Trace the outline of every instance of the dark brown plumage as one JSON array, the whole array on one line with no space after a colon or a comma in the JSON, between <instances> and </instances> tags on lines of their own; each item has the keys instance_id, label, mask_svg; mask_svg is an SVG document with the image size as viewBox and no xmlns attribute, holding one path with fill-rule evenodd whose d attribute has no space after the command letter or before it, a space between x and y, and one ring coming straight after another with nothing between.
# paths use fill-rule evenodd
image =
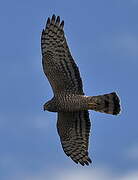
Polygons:
<instances>
[{"instance_id":1,"label":"dark brown plumage","mask_svg":"<svg viewBox=\"0 0 138 180\"><path fill-rule=\"evenodd\" d=\"M51 19L48 18L45 29L43 29L41 38L42 60L43 68L44 72L48 79L53 89L54 97L44 105L44 110L46 110L54 112L58 112L57 130L60 137L61 143L64 151L73 161L82 165L88 165L92 162L88 155L88 148L90 128L91 125L90 122L88 110L93 110L106 113L117 115L120 111L119 99L115 92L108 94L97 96L84 96L82 81L80 75L79 70L73 59L71 54L65 37L63 28L64 26L64 21L60 21L60 17L53 15Z\"/></svg>"}]
</instances>

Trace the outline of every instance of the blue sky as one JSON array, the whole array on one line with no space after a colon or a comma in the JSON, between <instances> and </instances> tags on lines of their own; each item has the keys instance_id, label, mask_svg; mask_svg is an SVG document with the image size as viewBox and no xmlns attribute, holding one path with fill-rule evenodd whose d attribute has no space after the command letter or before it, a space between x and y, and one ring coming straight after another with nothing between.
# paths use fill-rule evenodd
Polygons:
<instances>
[{"instance_id":1,"label":"blue sky","mask_svg":"<svg viewBox=\"0 0 138 180\"><path fill-rule=\"evenodd\" d=\"M0 83L1 81L0 91L0 180L14 180L18 179L25 180L37 180L50 179L54 180L71 179L81 179L89 180L93 178L94 180L105 179L134 180L138 175L138 129L137 112L138 72L138 25L137 21L138 13L138 0L118 0L114 1L108 0L65 1L61 0L18 1L17 0L9 1L1 1L0 10L0 49ZM42 70L41 60L40 39L40 35L48 16L52 16L53 13L60 16L65 22L65 33L72 53L80 70L84 85L86 95L95 95L107 93L114 91L118 93L121 99L122 108L122 112L118 117L91 111L90 116L92 124L92 131L90 139L90 146L89 151L94 163L88 167L81 167L75 164L63 153L57 133L56 128L56 113L43 112L42 106L46 101L52 97L52 90Z\"/></svg>"}]
</instances>

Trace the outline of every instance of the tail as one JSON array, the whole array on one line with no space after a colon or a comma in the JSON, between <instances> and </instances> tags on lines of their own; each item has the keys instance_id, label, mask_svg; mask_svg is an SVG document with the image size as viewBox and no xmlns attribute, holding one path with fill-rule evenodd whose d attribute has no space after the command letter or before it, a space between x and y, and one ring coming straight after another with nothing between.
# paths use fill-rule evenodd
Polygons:
<instances>
[{"instance_id":1,"label":"tail","mask_svg":"<svg viewBox=\"0 0 138 180\"><path fill-rule=\"evenodd\" d=\"M116 115L119 114L120 110L121 110L120 106L120 102L119 98L115 92L111 92L113 93L102 95L90 97L90 103L88 105L89 109L105 113L110 114Z\"/></svg>"}]
</instances>

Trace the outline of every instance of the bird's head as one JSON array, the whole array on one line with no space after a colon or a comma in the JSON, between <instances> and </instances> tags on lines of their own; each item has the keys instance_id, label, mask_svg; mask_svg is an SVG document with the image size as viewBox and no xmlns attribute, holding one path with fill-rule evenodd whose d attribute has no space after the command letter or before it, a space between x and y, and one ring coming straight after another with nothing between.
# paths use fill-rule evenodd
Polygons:
<instances>
[{"instance_id":1,"label":"bird's head","mask_svg":"<svg viewBox=\"0 0 138 180\"><path fill-rule=\"evenodd\" d=\"M56 112L56 107L54 102L53 101L50 101L46 102L43 106L44 112L46 110L52 112Z\"/></svg>"},{"instance_id":2,"label":"bird's head","mask_svg":"<svg viewBox=\"0 0 138 180\"><path fill-rule=\"evenodd\" d=\"M43 110L46 111L44 110L50 111L51 107L50 109L51 106L49 102L46 102L43 106Z\"/></svg>"}]
</instances>

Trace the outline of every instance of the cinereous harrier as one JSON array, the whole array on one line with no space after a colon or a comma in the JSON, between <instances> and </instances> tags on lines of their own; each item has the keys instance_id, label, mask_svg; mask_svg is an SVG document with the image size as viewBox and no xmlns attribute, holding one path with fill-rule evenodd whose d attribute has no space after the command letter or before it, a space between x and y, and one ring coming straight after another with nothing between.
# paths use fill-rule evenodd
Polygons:
<instances>
[{"instance_id":1,"label":"cinereous harrier","mask_svg":"<svg viewBox=\"0 0 138 180\"><path fill-rule=\"evenodd\" d=\"M90 122L88 110L93 110L105 113L116 115L120 112L119 98L115 92L108 94L101 95L97 96L84 96L82 81L80 75L79 70L71 54L65 37L63 28L64 26L64 21L60 22L60 17L53 15L51 19L48 17L45 29L43 29L41 37L42 61L43 68L44 72L48 79L52 87L54 95L51 100L44 104L44 109L49 111L58 113L57 128L58 132L64 152L74 161L83 165L91 163L91 160L88 155L88 147L90 128L91 125Z\"/></svg>"}]
</instances>

